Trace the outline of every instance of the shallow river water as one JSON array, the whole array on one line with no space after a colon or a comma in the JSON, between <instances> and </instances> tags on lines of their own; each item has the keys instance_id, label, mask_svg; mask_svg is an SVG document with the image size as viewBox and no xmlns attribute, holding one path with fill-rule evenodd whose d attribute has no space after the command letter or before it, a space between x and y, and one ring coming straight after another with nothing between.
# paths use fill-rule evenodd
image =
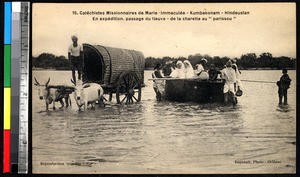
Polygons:
<instances>
[{"instance_id":1,"label":"shallow river water","mask_svg":"<svg viewBox=\"0 0 300 177\"><path fill-rule=\"evenodd\" d=\"M292 81L291 87L288 91L289 105L284 108L278 107L277 87L275 83L243 82L244 92L243 96L238 98L238 104L235 108L231 107L225 107L220 104L179 103L166 101L159 102L155 101L155 94L152 87L152 81L148 81L151 75L151 71L145 71L145 82L147 86L142 89L142 103L131 105L108 105L104 108L89 109L78 113L73 96L71 96L73 106L68 108L45 111L45 103L38 99L37 87L32 87L32 116L33 173L40 173L172 173L256 173L294 173L296 169L296 75L296 71L288 71ZM33 76L42 84L51 76L50 84L70 84L71 71L33 71ZM242 80L257 80L275 82L281 77L281 71L242 71ZM116 102L115 97L112 102Z\"/></svg>"}]
</instances>

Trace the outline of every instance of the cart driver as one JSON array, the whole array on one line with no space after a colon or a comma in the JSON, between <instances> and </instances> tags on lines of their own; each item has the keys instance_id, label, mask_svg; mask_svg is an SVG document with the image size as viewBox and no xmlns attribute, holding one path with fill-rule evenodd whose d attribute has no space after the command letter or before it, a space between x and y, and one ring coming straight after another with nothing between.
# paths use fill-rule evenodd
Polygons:
<instances>
[{"instance_id":1,"label":"cart driver","mask_svg":"<svg viewBox=\"0 0 300 177\"><path fill-rule=\"evenodd\" d=\"M83 49L82 45L78 43L78 37L74 35L71 38L73 43L69 46L68 51L68 59L71 64L72 70L72 77L74 81L75 82L76 82L76 78L75 73L76 67L78 71L78 79L80 80L82 77L82 73L83 55Z\"/></svg>"}]
</instances>

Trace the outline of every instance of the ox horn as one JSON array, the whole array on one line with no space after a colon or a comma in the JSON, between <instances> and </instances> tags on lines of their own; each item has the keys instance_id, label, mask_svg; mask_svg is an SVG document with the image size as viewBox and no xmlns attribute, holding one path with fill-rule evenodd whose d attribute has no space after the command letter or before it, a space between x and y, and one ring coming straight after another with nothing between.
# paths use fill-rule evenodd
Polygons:
<instances>
[{"instance_id":1,"label":"ox horn","mask_svg":"<svg viewBox=\"0 0 300 177\"><path fill-rule=\"evenodd\" d=\"M49 78L45 85L45 86L49 86L48 85L50 81L50 78Z\"/></svg>"},{"instance_id":2,"label":"ox horn","mask_svg":"<svg viewBox=\"0 0 300 177\"><path fill-rule=\"evenodd\" d=\"M40 86L40 85L36 78L34 76L34 79L36 83L35 84L36 86Z\"/></svg>"},{"instance_id":3,"label":"ox horn","mask_svg":"<svg viewBox=\"0 0 300 177\"><path fill-rule=\"evenodd\" d=\"M76 86L76 82L72 79L71 78L71 82Z\"/></svg>"}]
</instances>

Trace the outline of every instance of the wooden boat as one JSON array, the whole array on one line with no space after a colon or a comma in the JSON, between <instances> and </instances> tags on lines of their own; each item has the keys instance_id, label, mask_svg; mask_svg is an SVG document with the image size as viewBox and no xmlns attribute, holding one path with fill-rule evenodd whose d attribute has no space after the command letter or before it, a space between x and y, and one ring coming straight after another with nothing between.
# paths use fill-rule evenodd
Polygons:
<instances>
[{"instance_id":1,"label":"wooden boat","mask_svg":"<svg viewBox=\"0 0 300 177\"><path fill-rule=\"evenodd\" d=\"M186 79L168 78L167 80L166 78L165 89L165 96L164 96L166 100L181 102L189 102L189 101L201 103L208 103L219 102L223 103L224 101L223 90L224 85L224 81L220 79L216 80L212 80L190 79Z\"/></svg>"}]
</instances>

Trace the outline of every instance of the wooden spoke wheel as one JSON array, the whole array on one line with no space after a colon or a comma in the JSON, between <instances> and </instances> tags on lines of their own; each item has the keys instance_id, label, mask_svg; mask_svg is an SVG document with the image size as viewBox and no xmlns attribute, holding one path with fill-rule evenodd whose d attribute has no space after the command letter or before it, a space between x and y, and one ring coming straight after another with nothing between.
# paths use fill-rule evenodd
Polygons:
<instances>
[{"instance_id":1,"label":"wooden spoke wheel","mask_svg":"<svg viewBox=\"0 0 300 177\"><path fill-rule=\"evenodd\" d=\"M103 96L104 101L108 101L111 102L112 100L113 93L111 92L107 93L106 92Z\"/></svg>"},{"instance_id":2,"label":"wooden spoke wheel","mask_svg":"<svg viewBox=\"0 0 300 177\"><path fill-rule=\"evenodd\" d=\"M113 94L111 91L109 94L109 100L111 103Z\"/></svg>"},{"instance_id":3,"label":"wooden spoke wheel","mask_svg":"<svg viewBox=\"0 0 300 177\"><path fill-rule=\"evenodd\" d=\"M117 103L122 104L132 104L135 102L140 102L141 100L141 84L136 74L132 72L125 72L121 74L117 85L116 92L116 97Z\"/></svg>"}]
</instances>

